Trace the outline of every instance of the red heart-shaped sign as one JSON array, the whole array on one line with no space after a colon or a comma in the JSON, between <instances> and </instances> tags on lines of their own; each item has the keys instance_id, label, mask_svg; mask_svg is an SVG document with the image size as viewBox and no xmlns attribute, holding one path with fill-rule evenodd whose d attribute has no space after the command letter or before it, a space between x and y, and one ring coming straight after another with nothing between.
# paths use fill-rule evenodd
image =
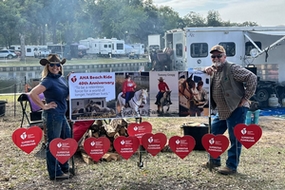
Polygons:
<instances>
[{"instance_id":1,"label":"red heart-shaped sign","mask_svg":"<svg viewBox=\"0 0 285 190\"><path fill-rule=\"evenodd\" d=\"M125 159L127 160L128 159L136 152L139 147L139 139L137 137L133 137L129 136L129 137L120 136L116 138L113 143L114 145L115 150Z\"/></svg>"},{"instance_id":2,"label":"red heart-shaped sign","mask_svg":"<svg viewBox=\"0 0 285 190\"><path fill-rule=\"evenodd\" d=\"M254 124L248 125L248 126L244 124L237 124L234 129L234 133L239 142L246 148L248 149L252 146L261 138L262 134L262 130L258 125Z\"/></svg>"},{"instance_id":3,"label":"red heart-shaped sign","mask_svg":"<svg viewBox=\"0 0 285 190\"><path fill-rule=\"evenodd\" d=\"M106 137L101 137L97 138L92 137L88 138L87 138L84 143L84 149L89 156L95 161L99 161L105 153L109 150L110 146L110 140Z\"/></svg>"},{"instance_id":4,"label":"red heart-shaped sign","mask_svg":"<svg viewBox=\"0 0 285 190\"><path fill-rule=\"evenodd\" d=\"M143 122L139 123L133 123L129 124L127 129L129 136L134 136L138 138L140 143L141 145L142 143L142 141L141 140L143 135L147 133L151 133L152 131L152 125L148 122Z\"/></svg>"},{"instance_id":5,"label":"red heart-shaped sign","mask_svg":"<svg viewBox=\"0 0 285 190\"><path fill-rule=\"evenodd\" d=\"M223 135L216 135L216 136L212 134L205 134L202 138L202 144L205 149L213 158L217 158L227 149L229 145L229 141L227 137Z\"/></svg>"},{"instance_id":6,"label":"red heart-shaped sign","mask_svg":"<svg viewBox=\"0 0 285 190\"><path fill-rule=\"evenodd\" d=\"M69 160L75 153L77 149L78 145L75 139L70 138L64 139L59 138L55 138L50 142L49 147L51 154L62 164L63 164Z\"/></svg>"},{"instance_id":7,"label":"red heart-shaped sign","mask_svg":"<svg viewBox=\"0 0 285 190\"><path fill-rule=\"evenodd\" d=\"M29 153L33 151L36 146L38 145L42 138L43 133L41 128L37 126L32 126L34 127L26 128L20 128L14 131L12 135L12 139L15 145L19 147L20 149L29 154Z\"/></svg>"},{"instance_id":8,"label":"red heart-shaped sign","mask_svg":"<svg viewBox=\"0 0 285 190\"><path fill-rule=\"evenodd\" d=\"M161 133L151 134L153 133L147 133L143 135L141 140L142 142L142 146L153 156L157 155L165 146L166 142L167 142L167 138L165 134Z\"/></svg>"},{"instance_id":9,"label":"red heart-shaped sign","mask_svg":"<svg viewBox=\"0 0 285 190\"><path fill-rule=\"evenodd\" d=\"M196 143L195 139L191 136L190 135L186 135L182 137L176 136L174 136L169 139L169 146L172 151L178 156L182 159L184 159L194 148L196 144Z\"/></svg>"}]
</instances>

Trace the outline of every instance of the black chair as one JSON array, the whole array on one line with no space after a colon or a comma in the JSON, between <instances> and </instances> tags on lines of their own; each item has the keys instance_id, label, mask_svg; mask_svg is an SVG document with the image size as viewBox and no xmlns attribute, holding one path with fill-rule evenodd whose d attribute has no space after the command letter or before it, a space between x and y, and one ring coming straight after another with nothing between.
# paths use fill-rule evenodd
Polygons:
<instances>
[{"instance_id":1,"label":"black chair","mask_svg":"<svg viewBox=\"0 0 285 190\"><path fill-rule=\"evenodd\" d=\"M22 128L25 118L28 123L28 127L35 125L43 124L42 123L42 110L39 106L34 103L30 97L29 93L22 93L18 98L18 102L20 103L22 110L22 116L20 128L21 126ZM45 98L43 94L38 95L43 102Z\"/></svg>"}]
</instances>

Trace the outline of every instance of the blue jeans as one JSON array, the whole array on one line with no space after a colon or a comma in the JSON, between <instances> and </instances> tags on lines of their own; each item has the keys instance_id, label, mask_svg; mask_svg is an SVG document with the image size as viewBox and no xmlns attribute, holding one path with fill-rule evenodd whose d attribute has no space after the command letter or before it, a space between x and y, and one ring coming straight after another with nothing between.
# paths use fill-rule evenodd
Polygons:
<instances>
[{"instance_id":1,"label":"blue jeans","mask_svg":"<svg viewBox=\"0 0 285 190\"><path fill-rule=\"evenodd\" d=\"M63 175L63 171L67 171L69 170L69 166L68 162L67 162L63 164L59 163L56 159L51 153L49 149L49 144L53 139L58 138L66 139L71 137L71 130L66 118L65 115L56 113L48 113L44 111L43 110L42 119L43 117L43 122L46 126L47 132L47 139L46 158L47 168L50 179L54 179L57 176Z\"/></svg>"},{"instance_id":2,"label":"blue jeans","mask_svg":"<svg viewBox=\"0 0 285 190\"><path fill-rule=\"evenodd\" d=\"M227 130L228 130L229 137L230 143L230 147L228 150L228 157L226 162L226 166L231 169L233 170L237 170L237 169L239 162L241 151L241 147L242 147L241 143L237 140L234 134L234 128L237 124L241 123L245 123L246 114L248 110L248 108L244 107L238 107L231 115L228 119L224 120L219 120L219 118L218 114L214 117L211 126L211 133L215 135L222 134ZM213 164L220 164L221 162L221 158L219 157L215 159L211 157L210 158Z\"/></svg>"}]
</instances>

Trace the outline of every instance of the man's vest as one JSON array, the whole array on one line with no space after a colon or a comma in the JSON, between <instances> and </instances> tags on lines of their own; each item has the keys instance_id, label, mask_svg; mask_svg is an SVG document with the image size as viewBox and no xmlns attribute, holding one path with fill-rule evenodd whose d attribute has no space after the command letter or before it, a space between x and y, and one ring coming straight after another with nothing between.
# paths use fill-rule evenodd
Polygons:
<instances>
[{"instance_id":1,"label":"man's vest","mask_svg":"<svg viewBox=\"0 0 285 190\"><path fill-rule=\"evenodd\" d=\"M234 81L233 75L231 71L231 69L234 64L226 62L225 62L223 68L224 66L222 73L222 78L218 82L221 84L222 92L228 107L232 113L236 108L237 108L241 100L244 96L245 91L244 86L244 84L235 80ZM216 107L216 103L213 101L212 94L211 96L211 104L213 109L217 108ZM213 81L211 76L211 87L212 85L212 81ZM212 90L214 88L211 88L211 92Z\"/></svg>"}]
</instances>

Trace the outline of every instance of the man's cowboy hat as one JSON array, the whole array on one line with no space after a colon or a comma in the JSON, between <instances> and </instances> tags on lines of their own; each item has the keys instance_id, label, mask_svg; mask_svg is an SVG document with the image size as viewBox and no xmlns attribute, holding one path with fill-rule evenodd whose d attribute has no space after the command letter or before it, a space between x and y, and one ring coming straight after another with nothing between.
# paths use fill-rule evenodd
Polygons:
<instances>
[{"instance_id":1,"label":"man's cowboy hat","mask_svg":"<svg viewBox=\"0 0 285 190\"><path fill-rule=\"evenodd\" d=\"M66 61L66 59L62 59L61 62L59 56L55 55L57 54L49 54L47 58L48 59L41 59L40 62L41 65L44 66L51 63L59 63L63 65Z\"/></svg>"},{"instance_id":2,"label":"man's cowboy hat","mask_svg":"<svg viewBox=\"0 0 285 190\"><path fill-rule=\"evenodd\" d=\"M161 77L157 80L162 81L164 80L163 77Z\"/></svg>"}]
</instances>

